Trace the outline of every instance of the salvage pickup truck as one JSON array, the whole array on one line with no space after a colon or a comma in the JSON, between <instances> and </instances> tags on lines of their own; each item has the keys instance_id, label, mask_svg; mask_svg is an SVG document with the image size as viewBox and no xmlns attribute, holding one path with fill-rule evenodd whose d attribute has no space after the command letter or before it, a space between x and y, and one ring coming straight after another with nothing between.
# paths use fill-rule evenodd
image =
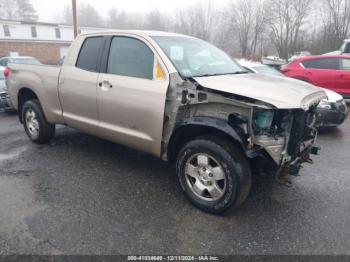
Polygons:
<instances>
[{"instance_id":1,"label":"salvage pickup truck","mask_svg":"<svg viewBox=\"0 0 350 262\"><path fill-rule=\"evenodd\" d=\"M224 52L210 44L197 38L171 33L148 31L112 31L80 35L73 43L61 67L38 65L10 64L7 82L13 106L20 112L19 117L29 138L36 143L47 143L55 136L55 124L64 124L93 135L149 153L175 164L180 185L188 199L197 207L207 212L222 213L230 207L238 207L250 193L252 173L275 172L278 181L284 184L289 183L288 175L297 175L302 163L311 162L310 154L317 154L315 120L315 110L320 101L327 97L325 92L311 85L294 80L248 73Z\"/></svg>"}]
</instances>

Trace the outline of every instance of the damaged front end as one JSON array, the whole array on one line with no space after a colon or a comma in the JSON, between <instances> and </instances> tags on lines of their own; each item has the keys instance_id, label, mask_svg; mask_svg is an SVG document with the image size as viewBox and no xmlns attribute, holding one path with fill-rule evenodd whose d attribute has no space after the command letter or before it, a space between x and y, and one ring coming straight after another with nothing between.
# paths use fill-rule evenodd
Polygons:
<instances>
[{"instance_id":1,"label":"damaged front end","mask_svg":"<svg viewBox=\"0 0 350 262\"><path fill-rule=\"evenodd\" d=\"M259 109L254 110L253 119L253 131L254 129L253 143L263 147L276 164L278 182L285 185L290 185L289 175L297 176L303 163L312 163L310 156L312 154L318 154L319 148L315 146L317 135L317 129L315 128L316 118L316 103L306 111L299 109L286 110L280 109L263 110Z\"/></svg>"},{"instance_id":2,"label":"damaged front end","mask_svg":"<svg viewBox=\"0 0 350 262\"><path fill-rule=\"evenodd\" d=\"M303 163L313 163L309 155L318 153L318 148L314 146L317 138L317 131L315 127L316 117L316 108L319 102L323 99L323 95L318 94L309 96L303 100L299 108L295 109L291 108L278 108L272 104L248 97L221 91L203 86L194 79L182 79L176 74L172 74L167 97L162 147L163 159L172 160L183 140L190 140L192 136L198 136L212 132L230 137L231 141L238 145L250 161L253 172L260 173L275 173L280 184L290 185L289 175L297 176Z\"/></svg>"}]
</instances>

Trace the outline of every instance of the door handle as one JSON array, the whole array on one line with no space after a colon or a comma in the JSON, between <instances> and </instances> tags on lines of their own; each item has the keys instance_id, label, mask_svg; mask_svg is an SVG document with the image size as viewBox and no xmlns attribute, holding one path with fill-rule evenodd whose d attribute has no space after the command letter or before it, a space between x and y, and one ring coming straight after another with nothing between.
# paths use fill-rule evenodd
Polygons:
<instances>
[{"instance_id":1,"label":"door handle","mask_svg":"<svg viewBox=\"0 0 350 262\"><path fill-rule=\"evenodd\" d=\"M108 81L101 81L103 82L99 82L98 86L99 84L99 87L104 87L113 88L113 85Z\"/></svg>"}]
</instances>

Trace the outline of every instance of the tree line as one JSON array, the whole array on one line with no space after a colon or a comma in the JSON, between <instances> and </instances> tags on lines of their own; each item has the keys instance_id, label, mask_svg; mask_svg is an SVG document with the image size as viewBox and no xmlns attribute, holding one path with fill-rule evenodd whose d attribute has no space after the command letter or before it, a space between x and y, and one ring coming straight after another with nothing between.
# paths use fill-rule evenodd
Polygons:
<instances>
[{"instance_id":1,"label":"tree line","mask_svg":"<svg viewBox=\"0 0 350 262\"><path fill-rule=\"evenodd\" d=\"M171 31L191 35L211 42L223 49L233 56L254 59L258 59L262 56L274 54L286 59L294 53L300 51L309 51L313 54L320 54L339 49L343 40L349 36L350 26L350 0L226 0L223 5L218 6L214 0L195 0L192 5L185 8L180 7L167 13L163 13L156 9L143 14L127 13L113 7L102 17L92 5L83 2L78 5L78 22L80 26L99 27L119 29L138 29ZM0 0L1 10L0 15L5 18L11 18L16 17L25 20L37 20L37 15L29 0L15 0L16 6L8 9L4 8L9 0ZM71 7L66 5L60 19L63 23L72 24ZM16 10L22 9L22 14Z\"/></svg>"}]
</instances>

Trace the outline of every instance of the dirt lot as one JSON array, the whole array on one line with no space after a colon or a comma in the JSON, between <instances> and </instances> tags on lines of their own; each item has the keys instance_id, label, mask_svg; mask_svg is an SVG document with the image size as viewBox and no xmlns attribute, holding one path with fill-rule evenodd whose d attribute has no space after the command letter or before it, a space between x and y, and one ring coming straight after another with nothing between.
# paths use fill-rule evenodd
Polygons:
<instances>
[{"instance_id":1,"label":"dirt lot","mask_svg":"<svg viewBox=\"0 0 350 262\"><path fill-rule=\"evenodd\" d=\"M39 146L30 143L17 119L17 115L0 113L0 255L13 254L181 254L350 254L350 120L339 128L319 135L319 143L323 149L320 156L314 158L316 164L305 166L300 177L294 178L292 189L275 185L270 177L256 177L249 200L240 209L225 216L208 215L191 206L181 193L172 167L156 158L86 135L66 127L59 127L56 138L48 145Z\"/></svg>"}]
</instances>

